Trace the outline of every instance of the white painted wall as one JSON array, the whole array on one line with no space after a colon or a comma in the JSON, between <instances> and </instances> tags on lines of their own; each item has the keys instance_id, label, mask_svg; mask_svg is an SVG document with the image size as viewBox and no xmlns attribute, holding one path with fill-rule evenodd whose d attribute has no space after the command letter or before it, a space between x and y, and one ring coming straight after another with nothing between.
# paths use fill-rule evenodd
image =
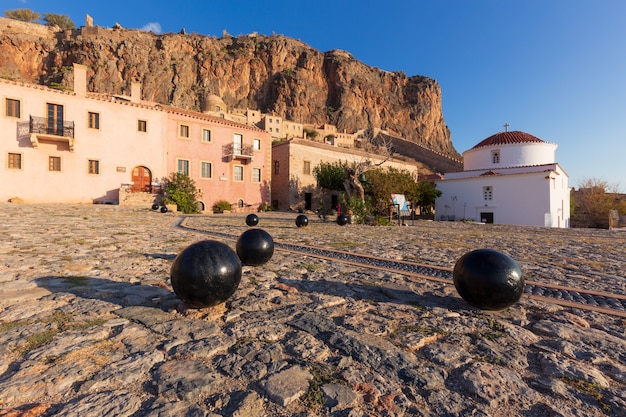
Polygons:
<instances>
[{"instance_id":1,"label":"white painted wall","mask_svg":"<svg viewBox=\"0 0 626 417\"><path fill-rule=\"evenodd\" d=\"M541 171L449 179L440 180L435 183L442 194L436 201L436 220L459 220L463 218L481 222L481 212L493 213L494 223L534 226L569 227L569 188L566 174L556 163L553 171ZM493 191L491 200L485 200L482 188L487 186L491 186Z\"/></svg>"},{"instance_id":2,"label":"white painted wall","mask_svg":"<svg viewBox=\"0 0 626 417\"><path fill-rule=\"evenodd\" d=\"M552 143L545 142L541 143L533 142L521 143L487 146L469 150L463 153L464 171L483 169L494 169L525 166L539 165L555 163L555 157L557 145ZM492 157L494 151L499 152L499 162L494 164Z\"/></svg>"}]
</instances>

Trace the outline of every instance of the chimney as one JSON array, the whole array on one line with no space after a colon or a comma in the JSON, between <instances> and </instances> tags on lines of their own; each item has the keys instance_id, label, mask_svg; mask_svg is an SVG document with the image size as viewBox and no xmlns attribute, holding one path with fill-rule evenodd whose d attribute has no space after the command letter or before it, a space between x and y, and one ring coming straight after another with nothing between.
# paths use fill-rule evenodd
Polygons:
<instances>
[{"instance_id":1,"label":"chimney","mask_svg":"<svg viewBox=\"0 0 626 417\"><path fill-rule=\"evenodd\" d=\"M132 82L131 85L131 102L136 103L140 103L141 101L141 83L137 82Z\"/></svg>"},{"instance_id":2,"label":"chimney","mask_svg":"<svg viewBox=\"0 0 626 417\"><path fill-rule=\"evenodd\" d=\"M74 93L79 96L85 97L87 93L87 67L83 65L75 63L73 64L74 76Z\"/></svg>"}]
</instances>

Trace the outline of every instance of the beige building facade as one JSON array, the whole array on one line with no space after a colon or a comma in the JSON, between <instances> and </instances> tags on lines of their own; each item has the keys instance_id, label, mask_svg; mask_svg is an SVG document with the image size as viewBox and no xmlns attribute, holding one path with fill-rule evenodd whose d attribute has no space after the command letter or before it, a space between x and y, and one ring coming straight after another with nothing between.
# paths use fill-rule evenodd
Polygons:
<instances>
[{"instance_id":1,"label":"beige building facade","mask_svg":"<svg viewBox=\"0 0 626 417\"><path fill-rule=\"evenodd\" d=\"M425 167L419 163L404 161L392 158L385 160L380 156L369 154L354 148L341 148L330 144L298 139L294 139L275 144L272 148L272 206L279 210L333 210L339 201L339 192L330 192L318 189L315 177L313 173L314 168L321 163L348 162L362 162L370 159L373 164L382 163L381 167L391 167L401 170L406 170L418 176L420 172L426 171Z\"/></svg>"}]
</instances>

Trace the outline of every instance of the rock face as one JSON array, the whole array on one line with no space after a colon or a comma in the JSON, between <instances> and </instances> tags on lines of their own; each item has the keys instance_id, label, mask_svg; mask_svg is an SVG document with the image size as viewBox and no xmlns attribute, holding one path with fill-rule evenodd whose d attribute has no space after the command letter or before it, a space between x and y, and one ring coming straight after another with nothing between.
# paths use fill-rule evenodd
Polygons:
<instances>
[{"instance_id":1,"label":"rock face","mask_svg":"<svg viewBox=\"0 0 626 417\"><path fill-rule=\"evenodd\" d=\"M256 109L302 123L336 125L339 131L351 132L367 128L380 128L441 153L458 158L442 113L441 88L435 80L422 76L408 76L400 72L388 72L364 65L347 52L339 51L320 52L299 41L280 35L253 35L217 38L191 34L155 34L134 30L85 27L79 30L61 32L36 24L31 24L0 18L0 76L20 81L71 86L71 66L74 62L89 66L89 90L97 92L113 94L129 93L131 82L142 82L144 99L189 109L204 110L206 99L213 94L220 96L230 108Z\"/></svg>"}]
</instances>

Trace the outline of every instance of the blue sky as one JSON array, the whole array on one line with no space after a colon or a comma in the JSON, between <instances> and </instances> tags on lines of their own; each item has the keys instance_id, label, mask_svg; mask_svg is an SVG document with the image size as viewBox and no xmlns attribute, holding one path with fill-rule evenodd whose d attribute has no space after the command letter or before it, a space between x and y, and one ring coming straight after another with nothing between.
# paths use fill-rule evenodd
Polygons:
<instances>
[{"instance_id":1,"label":"blue sky","mask_svg":"<svg viewBox=\"0 0 626 417\"><path fill-rule=\"evenodd\" d=\"M114 0L91 2L68 0L53 2L46 0L2 0L3 9L28 8L38 12L68 15L79 27L85 24L85 14L91 15L96 25L108 27L118 23L127 28L145 28L158 33L185 31L219 37L225 29L231 36L256 32L267 35L275 33L298 39L321 51L343 48L365 64L390 71L401 71L409 75L424 75L437 80L442 89L444 119L451 131L453 145L461 153L485 138L504 129L504 123L510 123L510 130L521 130L558 145L557 160L570 176L570 185L577 187L583 180L591 178L604 180L626 193L626 0L413 0L361 1L295 0L218 2L214 1Z\"/></svg>"}]
</instances>

